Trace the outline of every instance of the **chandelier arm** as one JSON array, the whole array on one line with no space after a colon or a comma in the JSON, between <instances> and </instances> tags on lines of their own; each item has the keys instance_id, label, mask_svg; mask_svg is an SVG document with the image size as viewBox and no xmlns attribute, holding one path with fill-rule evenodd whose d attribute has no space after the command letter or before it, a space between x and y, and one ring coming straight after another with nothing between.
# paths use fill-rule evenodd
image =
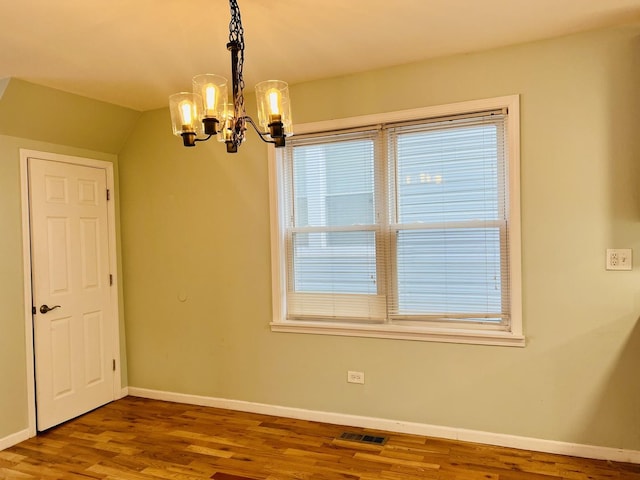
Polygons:
<instances>
[{"instance_id":1,"label":"chandelier arm","mask_svg":"<svg viewBox=\"0 0 640 480\"><path fill-rule=\"evenodd\" d=\"M261 132L251 117L247 116L244 116L243 119L244 120L251 125L260 138L263 142L272 144L276 144L276 141L266 139L265 136L269 135L269 132Z\"/></svg>"},{"instance_id":2,"label":"chandelier arm","mask_svg":"<svg viewBox=\"0 0 640 480\"><path fill-rule=\"evenodd\" d=\"M183 140L183 145L186 147L194 147L196 143L196 142L200 142L209 140L212 136L213 135L209 135L205 138L196 138L196 133L194 132L187 132L189 131L181 133L181 136Z\"/></svg>"},{"instance_id":3,"label":"chandelier arm","mask_svg":"<svg viewBox=\"0 0 640 480\"><path fill-rule=\"evenodd\" d=\"M208 140L214 135L209 135L205 138L196 138L195 137L194 142L203 142Z\"/></svg>"}]
</instances>

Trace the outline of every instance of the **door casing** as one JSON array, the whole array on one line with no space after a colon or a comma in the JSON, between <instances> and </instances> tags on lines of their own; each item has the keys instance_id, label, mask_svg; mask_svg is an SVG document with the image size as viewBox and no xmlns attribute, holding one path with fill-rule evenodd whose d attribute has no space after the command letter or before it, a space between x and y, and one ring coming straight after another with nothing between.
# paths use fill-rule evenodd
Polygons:
<instances>
[{"instance_id":1,"label":"door casing","mask_svg":"<svg viewBox=\"0 0 640 480\"><path fill-rule=\"evenodd\" d=\"M113 358L117 359L116 363L115 378L121 379L120 331L119 324L120 315L119 308L119 297L116 238L115 191L113 163L105 161L25 149L20 149L21 200L22 212L22 223L24 291L26 371L28 422L28 433L30 438L37 434L36 423L35 373L34 358L32 305L34 305L32 296L31 243L29 197L28 159L32 158L106 169L107 187L111 193L111 199L107 204L107 210L109 245L109 268L113 278L113 293L111 297L111 307L115 320L112 324L115 330L112 334L114 339L113 351ZM122 398L127 392L123 389L120 382L116 380L114 384L114 399Z\"/></svg>"}]
</instances>

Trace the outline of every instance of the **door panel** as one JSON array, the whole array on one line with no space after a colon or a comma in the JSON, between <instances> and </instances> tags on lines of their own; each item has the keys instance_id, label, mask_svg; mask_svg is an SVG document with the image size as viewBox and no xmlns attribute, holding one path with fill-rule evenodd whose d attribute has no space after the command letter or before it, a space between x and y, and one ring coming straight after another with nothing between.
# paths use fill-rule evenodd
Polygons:
<instances>
[{"instance_id":1,"label":"door panel","mask_svg":"<svg viewBox=\"0 0 640 480\"><path fill-rule=\"evenodd\" d=\"M51 360L50 358L51 366L53 389L52 393L55 400L72 393L73 389L72 374L71 341L71 321L70 317L63 317L51 321L50 328ZM49 359L41 357L41 362Z\"/></svg>"},{"instance_id":2,"label":"door panel","mask_svg":"<svg viewBox=\"0 0 640 480\"><path fill-rule=\"evenodd\" d=\"M83 318L84 326L85 339L84 343L85 347L85 376L86 386L90 386L105 381L104 376L104 370L102 362L104 355L102 351L104 343L102 312L90 312L84 314Z\"/></svg>"},{"instance_id":3,"label":"door panel","mask_svg":"<svg viewBox=\"0 0 640 480\"><path fill-rule=\"evenodd\" d=\"M52 296L70 293L70 277L68 253L70 249L69 240L69 218L57 218L47 218L47 237L46 237L48 249L49 276L49 294Z\"/></svg>"},{"instance_id":4,"label":"door panel","mask_svg":"<svg viewBox=\"0 0 640 480\"><path fill-rule=\"evenodd\" d=\"M82 288L86 290L100 287L100 270L99 225L97 219L80 219L81 273L82 271Z\"/></svg>"},{"instance_id":5,"label":"door panel","mask_svg":"<svg viewBox=\"0 0 640 480\"><path fill-rule=\"evenodd\" d=\"M43 430L86 412L114 399L114 373L111 366L114 351L113 322L117 321L110 307L108 225L105 169L40 159L28 158L32 254L32 279L34 303L36 310L34 317L34 339L37 416L38 429ZM40 310L40 306L45 304L54 309L43 314Z\"/></svg>"}]
</instances>

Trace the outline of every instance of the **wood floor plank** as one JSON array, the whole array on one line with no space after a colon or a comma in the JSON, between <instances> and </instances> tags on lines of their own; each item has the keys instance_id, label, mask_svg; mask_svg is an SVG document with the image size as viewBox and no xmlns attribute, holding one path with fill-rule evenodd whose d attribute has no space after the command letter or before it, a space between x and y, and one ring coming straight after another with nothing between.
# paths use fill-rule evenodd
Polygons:
<instances>
[{"instance_id":1,"label":"wood floor plank","mask_svg":"<svg viewBox=\"0 0 640 480\"><path fill-rule=\"evenodd\" d=\"M616 463L410 435L406 435L205 407L127 397L50 430L8 449L0 452L0 480L194 480L203 479L226 480L640 480L640 465ZM384 445L362 443L338 438L342 432L389 437Z\"/></svg>"}]
</instances>

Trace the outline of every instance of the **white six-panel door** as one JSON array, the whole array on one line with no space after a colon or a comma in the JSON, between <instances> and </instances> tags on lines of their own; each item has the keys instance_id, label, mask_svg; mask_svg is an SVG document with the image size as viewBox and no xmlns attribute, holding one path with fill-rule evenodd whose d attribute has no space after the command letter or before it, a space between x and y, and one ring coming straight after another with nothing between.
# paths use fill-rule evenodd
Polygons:
<instances>
[{"instance_id":1,"label":"white six-panel door","mask_svg":"<svg viewBox=\"0 0 640 480\"><path fill-rule=\"evenodd\" d=\"M38 430L44 430L114 400L113 336L115 319L110 307L109 259L106 173L105 169L33 158L28 158L32 261L32 291L34 306L34 342L37 424Z\"/></svg>"}]
</instances>

